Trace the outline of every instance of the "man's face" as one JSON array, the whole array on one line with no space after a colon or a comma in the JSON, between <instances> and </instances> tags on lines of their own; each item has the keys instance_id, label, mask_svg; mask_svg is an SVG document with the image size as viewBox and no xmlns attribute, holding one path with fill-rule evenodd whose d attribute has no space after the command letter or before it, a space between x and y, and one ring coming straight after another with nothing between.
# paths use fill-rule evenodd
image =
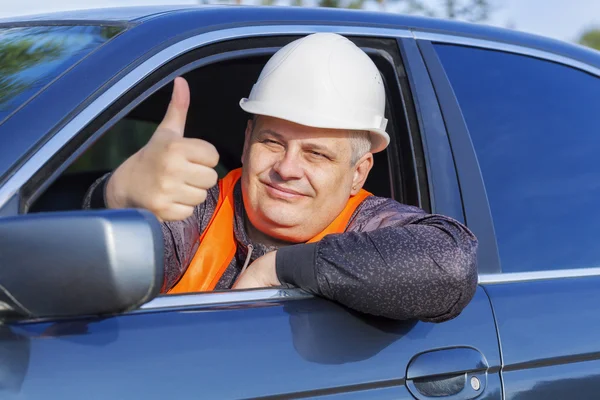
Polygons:
<instances>
[{"instance_id":1,"label":"man's face","mask_svg":"<svg viewBox=\"0 0 600 400\"><path fill-rule=\"evenodd\" d=\"M352 165L352 146L348 131L313 128L274 118L261 116L253 123L249 121L242 159L243 163L242 186L244 205L248 218L254 227L270 237L291 242L305 242L326 228L344 208L349 197L357 193L362 186L372 165L373 159L370 153L366 154L356 163Z\"/></svg>"}]
</instances>

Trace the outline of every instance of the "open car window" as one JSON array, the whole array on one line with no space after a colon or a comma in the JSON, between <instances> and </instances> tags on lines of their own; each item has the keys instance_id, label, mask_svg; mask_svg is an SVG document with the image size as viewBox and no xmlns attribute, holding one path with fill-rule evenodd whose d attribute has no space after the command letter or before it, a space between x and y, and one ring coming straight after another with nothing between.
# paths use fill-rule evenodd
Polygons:
<instances>
[{"instance_id":1,"label":"open car window","mask_svg":"<svg viewBox=\"0 0 600 400\"><path fill-rule=\"evenodd\" d=\"M91 148L87 151L85 155L76 160L65 172L65 174L92 173L99 171L103 172L113 170L148 142L158 125L153 122L128 118L125 118L121 120L112 128Z\"/></svg>"},{"instance_id":2,"label":"open car window","mask_svg":"<svg viewBox=\"0 0 600 400\"><path fill-rule=\"evenodd\" d=\"M182 75L190 83L191 101L186 123L185 136L203 139L213 144L219 152L220 162L216 169L221 178L229 171L240 167L245 128L249 117L239 106L240 99L247 96L271 53L250 51L243 56L235 52L235 57L227 57L228 51L235 45L230 42L225 50L220 51L218 60L193 68L180 66L198 64L200 57L192 53L173 62L184 70L179 72L158 70L150 79L150 85L170 75ZM75 160L32 204L28 211L32 212L80 209L86 192L96 179L113 170L147 142L165 114L172 92L172 77L167 82L143 99L130 99L136 103L125 116L116 121ZM415 155L408 146L398 146L410 142L406 118L399 110L403 110L396 85L397 71L393 64L376 52L370 52L381 72L388 91L388 102L386 116L390 122L389 127L393 142L387 150L376 154L374 166L365 185L366 190L383 197L393 197L402 202L419 206L411 200L415 197L413 171L400 171L398 151L407 152L401 156L409 160ZM252 39L255 46L269 47L273 53L281 46L294 39L294 37ZM252 41L240 41L238 45L251 49ZM397 44L390 40L389 51L397 53ZM110 121L111 115L99 118L103 121ZM140 94L150 86L135 90ZM94 130L81 135L94 135ZM119 112L123 108L116 108L112 113Z\"/></svg>"}]
</instances>

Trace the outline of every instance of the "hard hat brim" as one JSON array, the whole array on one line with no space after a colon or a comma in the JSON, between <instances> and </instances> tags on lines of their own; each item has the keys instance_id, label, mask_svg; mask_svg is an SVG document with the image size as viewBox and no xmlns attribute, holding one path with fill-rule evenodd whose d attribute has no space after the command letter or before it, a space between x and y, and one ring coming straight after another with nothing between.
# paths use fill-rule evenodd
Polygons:
<instances>
[{"instance_id":1,"label":"hard hat brim","mask_svg":"<svg viewBox=\"0 0 600 400\"><path fill-rule=\"evenodd\" d=\"M310 112L296 109L291 110L283 105L271 104L267 104L257 101L244 98L240 102L240 107L246 112L250 114L268 116L315 128L353 130L358 130L369 131L371 135L371 152L376 153L385 150L389 144L390 140L388 133L383 129L370 126L357 126L338 119L322 115L316 115ZM384 120L384 126L388 122Z\"/></svg>"}]
</instances>

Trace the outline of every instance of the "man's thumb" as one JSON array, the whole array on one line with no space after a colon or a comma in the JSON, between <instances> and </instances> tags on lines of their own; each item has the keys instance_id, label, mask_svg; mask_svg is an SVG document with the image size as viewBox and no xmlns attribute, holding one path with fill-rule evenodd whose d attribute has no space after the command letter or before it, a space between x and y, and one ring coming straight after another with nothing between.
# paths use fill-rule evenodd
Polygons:
<instances>
[{"instance_id":1,"label":"man's thumb","mask_svg":"<svg viewBox=\"0 0 600 400\"><path fill-rule=\"evenodd\" d=\"M172 97L165 115L160 125L160 128L164 128L177 133L183 138L187 114L190 102L190 92L188 82L183 78L177 77L174 82Z\"/></svg>"}]
</instances>

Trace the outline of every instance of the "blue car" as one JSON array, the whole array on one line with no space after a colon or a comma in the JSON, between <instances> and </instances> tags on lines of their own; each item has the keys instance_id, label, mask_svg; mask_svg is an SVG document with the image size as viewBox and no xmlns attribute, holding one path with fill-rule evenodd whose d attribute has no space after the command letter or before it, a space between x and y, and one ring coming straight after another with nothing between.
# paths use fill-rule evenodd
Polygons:
<instances>
[{"instance_id":1,"label":"blue car","mask_svg":"<svg viewBox=\"0 0 600 400\"><path fill-rule=\"evenodd\" d=\"M441 20L359 11L303 8L210 6L122 8L45 15L0 21L0 399L270 399L297 398L350 399L600 399L600 53L566 43L502 29ZM236 105L250 90L267 59L288 42L313 32L336 32L350 38L372 58L384 78L391 145L375 157L375 165L365 186L370 192L455 218L469 226L479 239L479 285L472 301L457 318L441 323L390 320L368 316L297 289L257 289L159 296L163 281L163 251L160 224L144 210L82 210L83 197L90 185L144 145L164 115L175 76L184 76L190 84L192 101L185 134L213 142L221 156L218 170L221 176L239 166L246 116Z\"/></svg>"}]
</instances>

